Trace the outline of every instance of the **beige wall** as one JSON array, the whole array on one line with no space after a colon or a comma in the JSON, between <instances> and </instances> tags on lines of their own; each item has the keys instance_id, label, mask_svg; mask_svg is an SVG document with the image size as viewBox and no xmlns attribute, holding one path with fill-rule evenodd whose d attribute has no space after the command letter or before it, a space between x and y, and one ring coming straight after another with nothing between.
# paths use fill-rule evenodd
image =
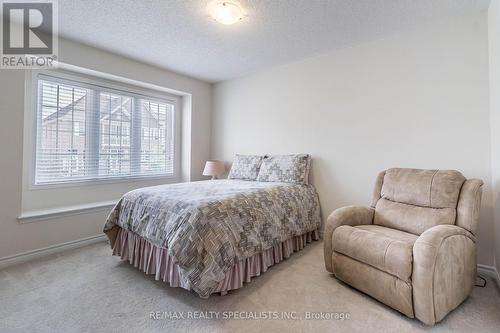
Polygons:
<instances>
[{"instance_id":1,"label":"beige wall","mask_svg":"<svg viewBox=\"0 0 500 333\"><path fill-rule=\"evenodd\" d=\"M389 167L448 168L461 170L467 177L480 177L486 182L479 236L479 263L493 265L493 254L490 151L487 15L483 14L422 27L305 60L265 70L255 74L217 84L214 88L212 143L212 157L230 161L235 153L276 153L307 152L313 155L313 177L320 196L324 217L336 208L350 204L369 204L374 180L379 171Z\"/></svg>"},{"instance_id":2,"label":"beige wall","mask_svg":"<svg viewBox=\"0 0 500 333\"><path fill-rule=\"evenodd\" d=\"M492 170L492 184L494 215L495 251L495 259L497 271L500 269L500 0L493 0L490 5L488 19L489 58L490 72L490 103L491 125L491 148Z\"/></svg>"},{"instance_id":3,"label":"beige wall","mask_svg":"<svg viewBox=\"0 0 500 333\"><path fill-rule=\"evenodd\" d=\"M316 57L262 71L253 75L215 85L213 93L210 84L65 40L60 41L60 60L71 64L187 92L192 94L192 114L183 120L191 124L192 132L182 140L192 149L182 160L187 169L183 178L200 179L200 171L209 156L230 161L234 153L273 153L308 152L314 155L313 178L320 194L324 216L337 207L349 204L368 204L375 175L379 170L394 166L460 169L467 177L480 177L486 182L480 233L479 261L483 264L500 266L500 212L496 212L494 226L492 206L500 207L500 111L500 66L497 60L500 50L500 1L493 0L489 14L489 40L487 14L420 28ZM0 258L7 256L100 234L106 212L84 214L25 224L16 221L22 209L23 123L25 75L23 71L0 69L0 157ZM113 199L129 189L150 185L158 182L130 182L86 188L67 200L82 203ZM48 190L44 199L36 203L36 207L53 206L53 197ZM491 94L487 94L489 73ZM211 120L212 96L214 112ZM490 55L488 67L488 39Z\"/></svg>"},{"instance_id":4,"label":"beige wall","mask_svg":"<svg viewBox=\"0 0 500 333\"><path fill-rule=\"evenodd\" d=\"M107 211L58 218L21 225L17 219L22 209L23 129L25 73L21 70L0 70L0 111L2 119L0 123L0 178L0 258L33 250L97 235L101 233ZM183 135L183 145L187 146L183 160L184 166L188 168L183 173L184 179L200 179L203 166L210 153L210 123L212 88L210 84L118 56L73 42L60 39L59 59L66 63L185 92L192 95L192 100L186 102L191 105L191 115L187 114L183 121L189 123L191 128L190 135ZM80 188L65 189L65 201L60 205L82 204L115 199L128 190L149 185L159 184L159 180L84 186ZM56 208L53 199L57 193L51 190L41 190L36 197L37 202L26 205L40 209L46 207Z\"/></svg>"}]
</instances>

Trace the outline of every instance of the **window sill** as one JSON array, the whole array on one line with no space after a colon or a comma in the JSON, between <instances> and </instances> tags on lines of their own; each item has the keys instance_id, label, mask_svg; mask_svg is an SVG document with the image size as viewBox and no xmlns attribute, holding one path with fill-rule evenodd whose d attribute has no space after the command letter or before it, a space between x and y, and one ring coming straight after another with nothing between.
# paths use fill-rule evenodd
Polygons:
<instances>
[{"instance_id":1,"label":"window sill","mask_svg":"<svg viewBox=\"0 0 500 333\"><path fill-rule=\"evenodd\" d=\"M18 217L19 223L29 223L63 217L103 211L111 209L119 200L112 200L110 201L106 201L87 204L82 205L68 206L48 209L40 210L36 210L24 212Z\"/></svg>"},{"instance_id":2,"label":"window sill","mask_svg":"<svg viewBox=\"0 0 500 333\"><path fill-rule=\"evenodd\" d=\"M29 184L29 190L40 190L62 188L71 187L90 186L111 184L116 183L125 183L155 181L163 181L167 184L180 182L179 176L175 175L153 175L149 176L137 176L121 177L117 177L98 179L76 180L64 182L55 183Z\"/></svg>"}]
</instances>

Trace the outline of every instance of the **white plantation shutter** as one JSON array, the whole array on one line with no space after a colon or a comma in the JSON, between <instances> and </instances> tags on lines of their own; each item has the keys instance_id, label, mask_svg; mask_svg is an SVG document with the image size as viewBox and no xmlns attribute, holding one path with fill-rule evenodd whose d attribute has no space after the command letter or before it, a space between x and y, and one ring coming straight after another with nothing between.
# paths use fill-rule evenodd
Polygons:
<instances>
[{"instance_id":1,"label":"white plantation shutter","mask_svg":"<svg viewBox=\"0 0 500 333\"><path fill-rule=\"evenodd\" d=\"M87 83L67 80L45 75L39 75L37 80L38 84L35 173L35 184L46 184L86 180L150 176L174 176L174 124L175 102Z\"/></svg>"}]
</instances>

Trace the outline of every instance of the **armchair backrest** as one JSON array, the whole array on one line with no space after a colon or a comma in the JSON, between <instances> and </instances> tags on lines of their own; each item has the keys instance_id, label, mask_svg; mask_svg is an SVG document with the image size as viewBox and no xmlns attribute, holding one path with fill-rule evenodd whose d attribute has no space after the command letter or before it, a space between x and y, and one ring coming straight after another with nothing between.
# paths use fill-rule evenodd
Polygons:
<instances>
[{"instance_id":1,"label":"armchair backrest","mask_svg":"<svg viewBox=\"0 0 500 333\"><path fill-rule=\"evenodd\" d=\"M460 172L453 170L430 170L393 168L382 172L378 175L373 194L372 206L375 210L373 223L419 235L429 228L443 224L455 224L475 234L479 218L479 212L483 181L476 179L467 180Z\"/></svg>"}]
</instances>

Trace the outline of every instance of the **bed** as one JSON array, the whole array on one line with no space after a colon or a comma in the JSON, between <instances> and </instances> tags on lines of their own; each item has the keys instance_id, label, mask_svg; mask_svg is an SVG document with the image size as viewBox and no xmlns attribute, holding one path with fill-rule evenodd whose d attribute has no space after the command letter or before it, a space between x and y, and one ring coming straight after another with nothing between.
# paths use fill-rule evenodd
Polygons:
<instances>
[{"instance_id":1,"label":"bed","mask_svg":"<svg viewBox=\"0 0 500 333\"><path fill-rule=\"evenodd\" d=\"M156 279L166 282L173 286L195 291L203 299L214 293L224 294L228 291L242 287L244 283L266 271L270 267L302 249L307 243L318 239L318 231L321 224L319 198L313 185L278 182L225 179L163 185L134 190L124 195L109 214L104 229L110 241L114 254L129 262L147 274L154 274Z\"/></svg>"}]
</instances>

